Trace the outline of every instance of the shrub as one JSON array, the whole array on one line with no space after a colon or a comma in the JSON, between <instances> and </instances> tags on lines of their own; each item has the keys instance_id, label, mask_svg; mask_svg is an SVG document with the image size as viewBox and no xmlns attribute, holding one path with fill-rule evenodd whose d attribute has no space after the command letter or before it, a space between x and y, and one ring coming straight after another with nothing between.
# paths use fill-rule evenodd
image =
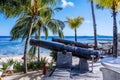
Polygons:
<instances>
[{"instance_id":1,"label":"shrub","mask_svg":"<svg viewBox=\"0 0 120 80\"><path fill-rule=\"evenodd\" d=\"M27 64L28 66L28 70L32 70L30 69L34 70L37 69L36 64L37 66L36 61L31 61Z\"/></svg>"},{"instance_id":2,"label":"shrub","mask_svg":"<svg viewBox=\"0 0 120 80\"><path fill-rule=\"evenodd\" d=\"M13 64L14 63L16 62L12 59L8 59L10 60L7 60L7 62L3 62L2 64L3 66L3 70L6 70L8 66Z\"/></svg>"},{"instance_id":3,"label":"shrub","mask_svg":"<svg viewBox=\"0 0 120 80\"><path fill-rule=\"evenodd\" d=\"M44 58L42 57L41 56L40 60L36 61L30 61L28 64L28 69L31 70L42 69L43 63L45 61L47 61L45 56Z\"/></svg>"},{"instance_id":4,"label":"shrub","mask_svg":"<svg viewBox=\"0 0 120 80\"><path fill-rule=\"evenodd\" d=\"M16 62L14 65L14 69L18 72L22 72L24 70L23 66L24 65L20 63L22 62Z\"/></svg>"}]
</instances>

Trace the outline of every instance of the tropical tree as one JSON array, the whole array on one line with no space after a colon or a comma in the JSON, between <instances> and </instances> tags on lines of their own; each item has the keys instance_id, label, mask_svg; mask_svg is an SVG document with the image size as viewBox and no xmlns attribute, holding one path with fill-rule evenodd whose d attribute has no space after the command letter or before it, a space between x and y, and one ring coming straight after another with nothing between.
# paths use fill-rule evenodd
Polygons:
<instances>
[{"instance_id":1,"label":"tropical tree","mask_svg":"<svg viewBox=\"0 0 120 80\"><path fill-rule=\"evenodd\" d=\"M42 6L50 5L51 7L52 3L54 5L60 0L18 0L20 1L16 0L1 0L0 3L1 4L0 7L0 12L3 13L8 17L14 17L19 15L23 15L25 12L29 11L31 15L31 20L30 18L31 22L30 21L31 25L29 25L30 27L28 32L29 34L27 36L25 44L24 55L24 60L25 72L24 70L25 74L27 72L27 68L26 55L27 52L29 39L32 31L32 27L33 25L34 19L39 10L40 10L45 7Z\"/></svg>"},{"instance_id":2,"label":"tropical tree","mask_svg":"<svg viewBox=\"0 0 120 80\"><path fill-rule=\"evenodd\" d=\"M117 57L118 55L117 47L118 45L118 41L117 28L117 22L116 18L117 14L120 9L120 0L94 0L94 3L95 1L98 5L99 6L103 8L108 8L112 10L113 22L113 57Z\"/></svg>"},{"instance_id":3,"label":"tropical tree","mask_svg":"<svg viewBox=\"0 0 120 80\"><path fill-rule=\"evenodd\" d=\"M68 16L67 20L68 18L68 23L72 30L73 29L75 32L75 41L77 41L77 29L79 26L80 25L81 25L84 19L81 17L80 16L73 18L69 18Z\"/></svg>"},{"instance_id":4,"label":"tropical tree","mask_svg":"<svg viewBox=\"0 0 120 80\"><path fill-rule=\"evenodd\" d=\"M16 0L0 0L0 13L4 14L7 18L16 17L22 14L24 13L22 12L24 12L29 8L25 7L29 5L27 4L30 4L30 1L28 0L18 0L20 1Z\"/></svg>"},{"instance_id":5,"label":"tropical tree","mask_svg":"<svg viewBox=\"0 0 120 80\"><path fill-rule=\"evenodd\" d=\"M30 37L30 36L32 32L32 28L34 23L34 19L35 17L39 12L39 11L44 9L44 7L47 8L45 6L53 4L56 4L56 1L59 1L57 0L31 0L31 4L29 8L28 6L28 11L30 12L32 17L31 18L31 23L28 33L29 31L29 33L26 39L24 53L24 63L25 69L25 73L27 73L27 63L26 58L27 54L28 44Z\"/></svg>"},{"instance_id":6,"label":"tropical tree","mask_svg":"<svg viewBox=\"0 0 120 80\"><path fill-rule=\"evenodd\" d=\"M40 17L36 20L35 21L34 27L36 27L37 31L36 29L37 33L36 37L37 36L36 38L35 36L35 38L40 40L40 36L42 35L40 35L43 30L44 33L47 40L48 37L48 29L52 31L50 32L53 32L53 34L58 34L60 38L63 38L64 36L62 31L65 26L63 22L59 20L55 19L47 18L49 17L46 18L45 16L46 14L46 16L49 16L49 12L47 12L47 14L44 13L44 10L43 12L45 15L44 15L40 15L42 16ZM38 61L40 58L40 50L38 46ZM33 55L35 55L35 54L34 50L31 52L34 52ZM56 10L58 10L57 7ZM37 48L33 48L35 49ZM31 48L32 48L32 47L31 46Z\"/></svg>"},{"instance_id":7,"label":"tropical tree","mask_svg":"<svg viewBox=\"0 0 120 80\"><path fill-rule=\"evenodd\" d=\"M42 13L40 13L40 18L39 16L35 23L36 26L38 26L38 38L40 41L40 37L41 31L44 31L44 33L46 37L47 40L48 35L47 28L49 28L49 30L52 30L50 31L54 33L52 34L59 34L60 38L63 38L64 36L62 31L65 26L63 22L59 20L55 19L51 19L53 14L54 14L54 11L58 11L57 12L63 9L59 7L53 9L51 8L46 7L48 8L41 10ZM40 50L38 46L38 61L40 57Z\"/></svg>"},{"instance_id":8,"label":"tropical tree","mask_svg":"<svg viewBox=\"0 0 120 80\"><path fill-rule=\"evenodd\" d=\"M51 13L48 12L52 10L50 9L48 9L50 7L45 7L47 8L47 10L44 8L44 11L43 9L39 15L41 16L38 16L38 15L34 18L34 22L32 27L32 31L31 35L36 33L37 31L37 36L36 34L35 38L40 39L40 34L42 30L45 34L46 38L48 37L48 27L53 33L54 34L59 34L59 36L63 38L63 34L62 31L65 26L63 22L59 20L55 19L51 19L50 13L52 15L54 13L49 12ZM11 31L11 40L13 40L18 39L21 35L23 41L24 40L25 40L29 34L28 32L30 27L29 27L31 24L31 19L32 17L30 13L27 13L23 15L17 20L16 24ZM32 52L33 54L36 53L36 49L38 48L35 47L31 47L30 51L30 55ZM39 57L39 52L38 55Z\"/></svg>"},{"instance_id":9,"label":"tropical tree","mask_svg":"<svg viewBox=\"0 0 120 80\"><path fill-rule=\"evenodd\" d=\"M91 4L91 8L92 14L93 23L94 35L94 45L95 43L94 49L96 50L98 48L97 43L97 33L96 22L94 10L93 0L90 0Z\"/></svg>"}]
</instances>

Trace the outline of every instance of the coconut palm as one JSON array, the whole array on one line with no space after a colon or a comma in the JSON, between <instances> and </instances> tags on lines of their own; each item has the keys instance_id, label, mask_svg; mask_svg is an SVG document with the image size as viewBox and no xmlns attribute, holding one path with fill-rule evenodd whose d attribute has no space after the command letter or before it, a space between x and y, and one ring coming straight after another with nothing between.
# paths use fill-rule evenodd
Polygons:
<instances>
[{"instance_id":1,"label":"coconut palm","mask_svg":"<svg viewBox=\"0 0 120 80\"><path fill-rule=\"evenodd\" d=\"M26 54L27 52L29 39L32 31L32 27L33 25L34 19L39 10L43 8L43 6L50 5L51 7L52 4L55 5L57 1L60 1L58 0L18 0L20 1L16 0L1 0L0 3L0 12L4 14L8 17L14 17L20 15L25 15L23 14L29 11L31 15L31 22L30 20L31 25L29 25L30 27L28 31L29 34L27 35L25 44L24 53L24 61L25 71L23 72L27 73L27 69Z\"/></svg>"},{"instance_id":2,"label":"coconut palm","mask_svg":"<svg viewBox=\"0 0 120 80\"><path fill-rule=\"evenodd\" d=\"M118 56L117 45L118 47L118 39L117 35L118 37L117 32L117 22L116 18L117 14L120 9L120 0L94 0L94 2L95 2L100 6L104 8L108 8L112 10L113 22L113 56L116 57Z\"/></svg>"},{"instance_id":3,"label":"coconut palm","mask_svg":"<svg viewBox=\"0 0 120 80\"><path fill-rule=\"evenodd\" d=\"M63 22L59 20L55 19L51 19L50 13L51 15L54 13L50 12L53 10L49 9L48 8L50 7L46 7L47 9L48 10L44 9L45 11L42 10L40 16L38 16L34 19L34 23L32 29L32 34L38 33L37 34L35 37L36 39L40 39L40 35L41 31L43 31L47 39L48 35L48 29L52 31L50 32L53 32L53 34L59 34L60 37L63 38L63 34L62 31L65 26ZM31 18L32 17L29 13L25 15L23 15L17 20L16 24L11 31L11 40L13 40L17 39L21 36L23 41L24 40L25 40L28 34L29 27L31 23L30 24ZM34 55L36 53L36 49L38 48L35 47L31 47L30 51L29 52L29 53ZM38 53L38 60L39 58L39 52ZM57 8L54 9L58 10ZM39 48L37 49L39 50Z\"/></svg>"},{"instance_id":4,"label":"coconut palm","mask_svg":"<svg viewBox=\"0 0 120 80\"><path fill-rule=\"evenodd\" d=\"M53 13L54 15L54 11L58 11L62 9L63 8L58 7L54 9L52 9L48 7L44 8L43 10L39 10L43 13L41 13L39 18L39 15L37 20L35 20L35 22L34 26L38 28L37 31L37 37L38 35L37 39L41 40L40 39L41 34L40 36L42 30L43 32L44 30L44 33L46 37L47 40L48 34L47 30L49 30L46 28L50 28L48 29L52 31L50 32L53 32L53 34L59 34L60 39L61 38L65 37L64 36L62 31L65 26L63 22L59 20L55 19L51 19L52 15ZM40 50L38 46L38 61L40 58Z\"/></svg>"},{"instance_id":5,"label":"coconut palm","mask_svg":"<svg viewBox=\"0 0 120 80\"><path fill-rule=\"evenodd\" d=\"M48 30L52 30L50 31L54 33L52 34L58 34L60 38L63 38L64 36L62 31L65 26L63 22L59 20L55 19L50 19L50 20L46 22L42 19L41 18L41 17L37 19L35 23L34 27L36 27L37 31L36 29L37 33L36 37L37 35L37 37L35 38L40 40L40 36L42 35L40 35L43 30L44 33L47 40L48 37ZM40 50L38 46L38 48L34 48L32 52L34 52L31 54L35 55L34 49L38 49L38 62L40 58ZM31 46L31 48L32 48L32 47ZM30 48L30 50L31 50L31 49Z\"/></svg>"},{"instance_id":6,"label":"coconut palm","mask_svg":"<svg viewBox=\"0 0 120 80\"><path fill-rule=\"evenodd\" d=\"M77 41L77 29L79 26L80 25L81 25L84 19L81 17L79 16L75 18L69 18L68 16L67 20L68 18L68 23L72 30L73 29L75 32L75 41Z\"/></svg>"},{"instance_id":7,"label":"coconut palm","mask_svg":"<svg viewBox=\"0 0 120 80\"><path fill-rule=\"evenodd\" d=\"M55 4L57 2L55 1L59 1L57 0L31 0L31 5L28 9L31 14L32 18L31 16L31 23L28 33L29 31L29 33L26 39L24 53L24 63L25 69L25 73L27 73L27 63L26 58L27 54L28 44L30 38L31 32L32 34L32 29L34 21L35 16L39 13L39 11L43 9L44 11L44 6L46 6L50 4L51 6L51 4Z\"/></svg>"},{"instance_id":8,"label":"coconut palm","mask_svg":"<svg viewBox=\"0 0 120 80\"><path fill-rule=\"evenodd\" d=\"M27 10L27 7L24 6L28 6L29 3L30 5L30 1L28 0L18 0L20 1L16 0L0 0L0 13L2 13L8 18L15 17L20 15L24 13L23 12Z\"/></svg>"},{"instance_id":9,"label":"coconut palm","mask_svg":"<svg viewBox=\"0 0 120 80\"><path fill-rule=\"evenodd\" d=\"M94 49L97 49L98 48L97 43L97 35L96 22L94 10L93 0L90 0L91 4L92 17L93 21L94 34L94 45L95 43Z\"/></svg>"}]
</instances>

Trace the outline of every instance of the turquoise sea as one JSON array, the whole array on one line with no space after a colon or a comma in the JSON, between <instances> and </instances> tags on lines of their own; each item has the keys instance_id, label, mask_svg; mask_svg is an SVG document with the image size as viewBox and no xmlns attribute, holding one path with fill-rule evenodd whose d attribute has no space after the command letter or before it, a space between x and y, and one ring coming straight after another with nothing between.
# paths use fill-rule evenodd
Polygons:
<instances>
[{"instance_id":1,"label":"turquoise sea","mask_svg":"<svg viewBox=\"0 0 120 80\"><path fill-rule=\"evenodd\" d=\"M0 36L0 56L4 56L15 55L23 55L24 49L25 41L22 42L20 37L19 39L14 41L10 41L10 36ZM93 41L94 37L92 36L78 36L77 38L78 42L93 43ZM98 42L107 41L112 41L112 36L98 36ZM47 40L45 40L44 35L43 37L42 35L41 40L49 41L51 42L52 37L57 38L59 37L55 36L49 36ZM74 36L65 36L65 38L63 39L70 40L74 41ZM43 53L49 53L50 51L46 49L42 48L41 49L41 53L45 54ZM30 49L30 44L29 47Z\"/></svg>"}]
</instances>

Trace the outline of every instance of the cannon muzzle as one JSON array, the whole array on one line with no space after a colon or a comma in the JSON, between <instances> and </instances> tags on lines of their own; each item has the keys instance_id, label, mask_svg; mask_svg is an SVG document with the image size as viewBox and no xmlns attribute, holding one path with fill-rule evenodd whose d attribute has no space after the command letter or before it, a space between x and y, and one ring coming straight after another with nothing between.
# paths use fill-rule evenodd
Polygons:
<instances>
[{"instance_id":1,"label":"cannon muzzle","mask_svg":"<svg viewBox=\"0 0 120 80\"><path fill-rule=\"evenodd\" d=\"M80 58L83 58L87 60L92 60L93 58L92 56L94 56L94 60L95 61L99 59L99 53L93 50L90 50L83 48L73 46L60 44L49 42L44 41L40 40L31 39L30 41L30 45L35 46L37 46L52 50L57 51L59 51L64 52L62 51L72 52L72 55Z\"/></svg>"},{"instance_id":2,"label":"cannon muzzle","mask_svg":"<svg viewBox=\"0 0 120 80\"><path fill-rule=\"evenodd\" d=\"M86 48L92 48L93 46L86 44L88 43L83 43L72 41L62 39L52 38L52 41L62 43L68 45L72 45L77 47Z\"/></svg>"}]
</instances>

